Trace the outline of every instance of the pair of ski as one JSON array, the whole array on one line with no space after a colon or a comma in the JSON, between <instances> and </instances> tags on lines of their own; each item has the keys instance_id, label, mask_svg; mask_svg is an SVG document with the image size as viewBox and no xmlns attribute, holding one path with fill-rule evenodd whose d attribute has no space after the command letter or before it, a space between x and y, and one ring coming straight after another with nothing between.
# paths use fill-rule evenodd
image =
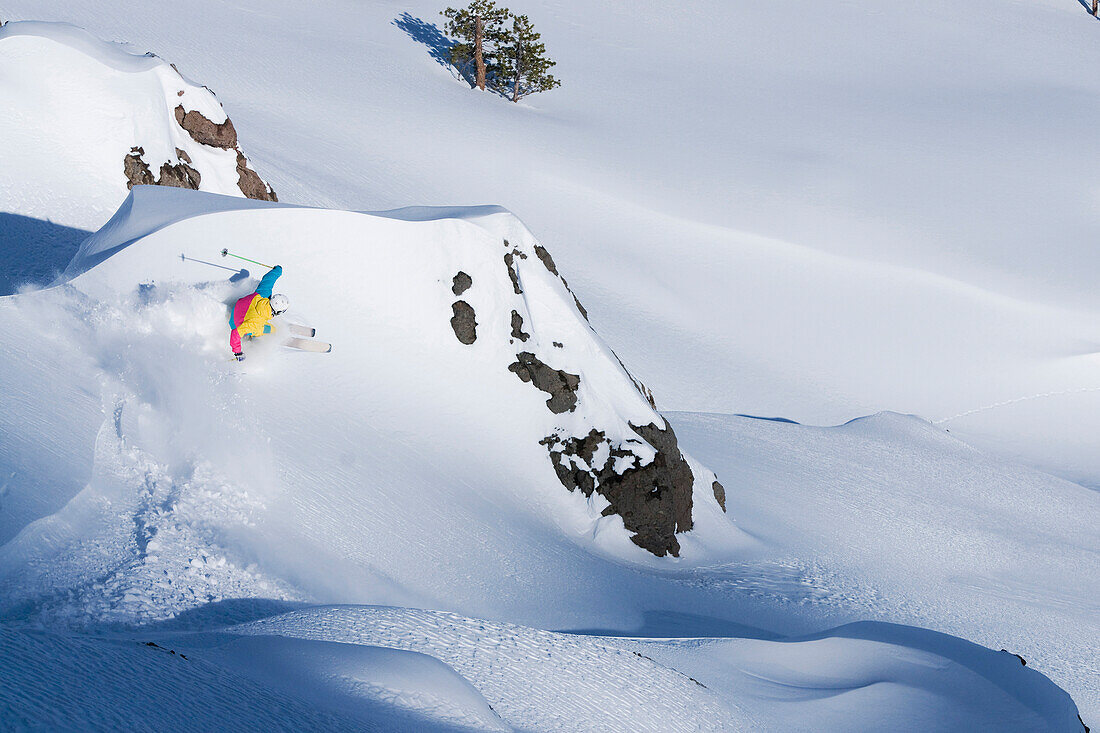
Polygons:
<instances>
[{"instance_id":1,"label":"pair of ski","mask_svg":"<svg viewBox=\"0 0 1100 733\"><path fill-rule=\"evenodd\" d=\"M311 340L316 333L316 328L304 326L297 324L286 324L286 327L293 336L282 343L286 347L304 351L320 353L326 353L331 352L333 346L329 343L313 340Z\"/></svg>"}]
</instances>

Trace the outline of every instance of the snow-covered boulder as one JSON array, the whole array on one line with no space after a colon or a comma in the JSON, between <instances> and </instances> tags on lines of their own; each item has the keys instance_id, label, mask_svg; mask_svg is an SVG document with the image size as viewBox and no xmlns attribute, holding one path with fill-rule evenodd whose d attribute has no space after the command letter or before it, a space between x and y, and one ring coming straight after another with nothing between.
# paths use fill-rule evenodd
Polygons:
<instances>
[{"instance_id":1,"label":"snow-covered boulder","mask_svg":"<svg viewBox=\"0 0 1100 733\"><path fill-rule=\"evenodd\" d=\"M229 195L274 200L274 193L252 168L240 147L235 128L212 91L183 77L173 65L155 55L98 39L81 29L64 23L9 22L0 29L0 149L0 211L92 230L102 225L136 184L151 184L189 188Z\"/></svg>"},{"instance_id":2,"label":"snow-covered boulder","mask_svg":"<svg viewBox=\"0 0 1100 733\"><path fill-rule=\"evenodd\" d=\"M575 593L606 593L607 577L583 571L582 556L629 564L693 567L726 559L747 542L716 500L714 474L681 451L671 425L654 409L651 396L594 332L547 251L515 216L499 208L408 209L378 214L312 209L173 188L136 186L112 220L84 242L57 288L0 299L0 326L33 370L4 377L15 386L51 379L41 363L61 364L72 392L61 415L13 403L10 434L20 447L5 501L13 508L0 552L0 609L33 608L35 617L123 621L169 617L215 599L242 597L390 602L489 612L486 602L527 607L526 581L546 588L567 582ZM276 289L291 297L291 311L274 324L307 323L334 346L331 354L305 354L280 348L281 335L247 344L243 375L229 354L228 308L251 290L266 269L219 256L222 246L285 269ZM72 470L52 481L46 498L36 477L56 466L57 441L76 443ZM90 480L80 453L94 451ZM64 338L43 338L57 323Z\"/></svg>"},{"instance_id":3,"label":"snow-covered boulder","mask_svg":"<svg viewBox=\"0 0 1100 733\"><path fill-rule=\"evenodd\" d=\"M603 516L619 516L635 544L659 556L680 554L676 534L693 529L692 510L697 479L679 447L673 428L657 411L652 393L631 374L589 324L587 313L558 270L550 253L515 216L500 208L463 209L414 207L386 213L391 217L414 221L464 219L475 223L497 241L499 263L485 263L477 278L460 266L451 279L453 317L449 320L459 343L473 347L477 341L477 314L488 312L491 321L481 326L489 342L481 347L499 353L508 372L542 393L547 414L537 422L545 425L539 444L545 447L558 480L567 489L591 499ZM724 490L711 473L703 468L698 484L710 490L707 501L725 507Z\"/></svg>"},{"instance_id":4,"label":"snow-covered boulder","mask_svg":"<svg viewBox=\"0 0 1100 733\"><path fill-rule=\"evenodd\" d=\"M451 382L461 361L475 367L476 382L454 385L472 393L506 387L514 395L511 440L540 447L541 463L564 488L584 498L593 517L615 517L637 545L659 556L680 554L678 534L693 529L693 504L701 498L719 510L714 475L683 457L672 428L655 409L652 395L634 378L592 328L549 253L515 216L494 206L471 209L415 208L373 215L238 203L231 199L187 196L137 188L112 221L85 242L66 273L76 287L107 300L134 293L140 283L181 283L204 286L221 281L243 295L253 281L230 283L218 271L178 256L216 254L216 242L230 242L286 264L296 300L305 295L324 332L334 328L350 309L370 319L383 317L387 327L426 338L423 356L439 366L439 383ZM352 343L337 342L338 358L354 360L359 321L341 324ZM210 322L211 351L225 353L225 323ZM355 262L341 277L368 270L338 287L330 263ZM312 265L299 252L303 242L309 242ZM499 421L491 408L478 423ZM361 280L379 280L377 288L364 288ZM194 242L214 241L199 251Z\"/></svg>"}]
</instances>

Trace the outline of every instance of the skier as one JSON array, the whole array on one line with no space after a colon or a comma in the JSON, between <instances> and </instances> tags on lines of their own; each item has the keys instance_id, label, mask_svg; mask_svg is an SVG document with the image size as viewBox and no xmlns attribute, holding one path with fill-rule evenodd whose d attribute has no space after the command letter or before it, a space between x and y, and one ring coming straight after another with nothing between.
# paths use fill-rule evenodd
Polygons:
<instances>
[{"instance_id":1,"label":"skier","mask_svg":"<svg viewBox=\"0 0 1100 733\"><path fill-rule=\"evenodd\" d=\"M272 294L274 283L282 274L281 265L276 265L262 278L255 292L238 300L233 309L230 321L231 329L230 344L237 361L244 361L241 339L242 335L251 338L273 332L273 328L268 322L273 316L281 314L287 310L289 302L286 296L281 294Z\"/></svg>"}]
</instances>

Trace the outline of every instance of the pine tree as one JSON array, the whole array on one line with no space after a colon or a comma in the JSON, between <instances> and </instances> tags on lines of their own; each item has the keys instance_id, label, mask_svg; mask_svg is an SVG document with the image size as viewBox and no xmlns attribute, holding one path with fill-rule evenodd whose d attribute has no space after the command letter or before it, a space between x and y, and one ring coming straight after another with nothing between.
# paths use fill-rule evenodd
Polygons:
<instances>
[{"instance_id":1,"label":"pine tree","mask_svg":"<svg viewBox=\"0 0 1100 733\"><path fill-rule=\"evenodd\" d=\"M511 14L507 8L497 8L493 0L473 0L467 8L457 9L449 7L441 13L448 21L445 27L448 34L460 40L451 48L451 61L463 75L469 78L468 72L470 65L474 65L474 83L481 91L486 89L487 80L497 73L499 68L497 49L505 40L504 26Z\"/></svg>"},{"instance_id":2,"label":"pine tree","mask_svg":"<svg viewBox=\"0 0 1100 733\"><path fill-rule=\"evenodd\" d=\"M545 45L540 41L540 34L535 32L529 19L524 15L512 15L513 24L506 41L500 49L501 61L501 68L494 81L496 86L502 93L510 95L513 102L531 94L547 91L561 85L559 81L548 72L557 63L546 57Z\"/></svg>"}]
</instances>

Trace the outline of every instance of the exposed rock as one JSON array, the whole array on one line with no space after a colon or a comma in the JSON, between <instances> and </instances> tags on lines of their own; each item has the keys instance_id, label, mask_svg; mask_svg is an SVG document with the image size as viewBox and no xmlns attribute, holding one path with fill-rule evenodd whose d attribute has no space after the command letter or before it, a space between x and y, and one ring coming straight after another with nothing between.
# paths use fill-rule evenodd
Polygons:
<instances>
[{"instance_id":1,"label":"exposed rock","mask_svg":"<svg viewBox=\"0 0 1100 733\"><path fill-rule=\"evenodd\" d=\"M191 161L188 155L180 149L175 149L181 161L173 165L168 161L161 165L158 178L154 176L148 165L143 159L144 151L142 147L134 147L124 158L124 174L127 180L127 186L130 190L136 185L161 185L192 189L198 190L201 178L198 171L190 165Z\"/></svg>"},{"instance_id":2,"label":"exposed rock","mask_svg":"<svg viewBox=\"0 0 1100 733\"><path fill-rule=\"evenodd\" d=\"M456 301L452 306L453 316L450 320L451 325L459 341L466 345L474 344L476 337L476 322L474 309L464 301Z\"/></svg>"},{"instance_id":3,"label":"exposed rock","mask_svg":"<svg viewBox=\"0 0 1100 733\"><path fill-rule=\"evenodd\" d=\"M657 527L646 537L661 542L670 541L669 548L673 555L678 555L679 549L674 533L692 530L692 493L694 477L678 446L678 442L671 424L666 421L666 427L662 430L652 423L644 426L631 425L632 429L658 451L652 463L638 470L644 477L633 479L633 485L640 491L648 486L652 487L651 494L641 497L636 490L633 495L633 503L658 501L663 505L656 510L650 510L649 514L658 519L667 514L674 523L674 528ZM634 542L647 549L652 549L635 537Z\"/></svg>"},{"instance_id":4,"label":"exposed rock","mask_svg":"<svg viewBox=\"0 0 1100 733\"><path fill-rule=\"evenodd\" d=\"M630 426L657 451L650 464L640 467L638 457L622 445L615 445L600 431L594 429L583 438L552 435L539 442L547 446L556 474L563 485L571 491L578 489L587 496L597 493L610 502L603 515L619 514L628 530L635 533L631 539L636 544L658 556L679 555L680 546L674 534L692 529L692 491L694 476L679 449L671 424L662 430L652 423L645 426ZM606 456L601 465L594 465L598 455L602 455L606 445ZM616 472L616 463L621 472Z\"/></svg>"},{"instance_id":5,"label":"exposed rock","mask_svg":"<svg viewBox=\"0 0 1100 733\"><path fill-rule=\"evenodd\" d=\"M143 160L144 150L140 147L133 147L130 152L124 158L124 171L127 181L127 188L131 189L136 185L154 185L156 181L147 163Z\"/></svg>"},{"instance_id":6,"label":"exposed rock","mask_svg":"<svg viewBox=\"0 0 1100 733\"><path fill-rule=\"evenodd\" d=\"M231 120L227 117L224 122L216 124L196 110L185 111L183 105L178 105L174 110L176 121L195 141L201 144L236 152L236 170L238 174L238 187L245 196L252 199L274 201L278 200L274 191L260 177L256 172L249 167L248 161L239 147L237 134ZM174 182L165 185L176 185Z\"/></svg>"},{"instance_id":7,"label":"exposed rock","mask_svg":"<svg viewBox=\"0 0 1100 733\"><path fill-rule=\"evenodd\" d=\"M554 369L543 362L530 352L522 352L517 355L517 361L507 368L514 373L524 382L531 382L536 388L549 394L547 406L555 414L573 411L576 407L580 376Z\"/></svg>"},{"instance_id":8,"label":"exposed rock","mask_svg":"<svg viewBox=\"0 0 1100 733\"><path fill-rule=\"evenodd\" d=\"M278 201L276 194L270 186L263 181L257 173L248 166L248 161L238 148L237 157L238 186L246 198L270 201Z\"/></svg>"},{"instance_id":9,"label":"exposed rock","mask_svg":"<svg viewBox=\"0 0 1100 733\"><path fill-rule=\"evenodd\" d=\"M530 337L530 335L522 331L523 323L522 316L515 310L513 310L511 316L511 336L514 338L524 342Z\"/></svg>"},{"instance_id":10,"label":"exposed rock","mask_svg":"<svg viewBox=\"0 0 1100 733\"><path fill-rule=\"evenodd\" d=\"M581 304L575 295L570 290L570 294L574 297L575 304L578 310L587 322L589 320L587 312L585 308Z\"/></svg>"},{"instance_id":11,"label":"exposed rock","mask_svg":"<svg viewBox=\"0 0 1100 733\"><path fill-rule=\"evenodd\" d=\"M547 269L549 271L554 275L560 277L555 264L549 252L545 248L537 244L534 247L535 253Z\"/></svg>"},{"instance_id":12,"label":"exposed rock","mask_svg":"<svg viewBox=\"0 0 1100 733\"><path fill-rule=\"evenodd\" d=\"M563 348L563 344L560 342L554 341L552 343L555 348Z\"/></svg>"},{"instance_id":13,"label":"exposed rock","mask_svg":"<svg viewBox=\"0 0 1100 733\"><path fill-rule=\"evenodd\" d=\"M715 498L722 510L726 513L726 505L725 503L726 497L724 488L719 481L715 480L712 486L712 490Z\"/></svg>"},{"instance_id":14,"label":"exposed rock","mask_svg":"<svg viewBox=\"0 0 1100 733\"><path fill-rule=\"evenodd\" d=\"M238 144L236 131L231 120L227 118L223 123L215 124L201 113L195 110L185 111L182 105L178 105L174 111L177 122L197 143L225 149L236 149Z\"/></svg>"},{"instance_id":15,"label":"exposed rock","mask_svg":"<svg viewBox=\"0 0 1100 733\"><path fill-rule=\"evenodd\" d=\"M169 186L199 190L201 176L198 171L186 163L181 161L175 165L165 163L161 165L160 175L156 185Z\"/></svg>"},{"instance_id":16,"label":"exposed rock","mask_svg":"<svg viewBox=\"0 0 1100 733\"><path fill-rule=\"evenodd\" d=\"M460 296L472 286L472 279L469 275L462 271L460 271L453 277L452 291L455 296Z\"/></svg>"},{"instance_id":17,"label":"exposed rock","mask_svg":"<svg viewBox=\"0 0 1100 733\"><path fill-rule=\"evenodd\" d=\"M592 465L596 450L604 443L610 444L603 432L592 429L588 435L582 438L573 437L564 439L557 435L551 435L539 442L547 447L550 453L551 461L559 480L569 491L580 490L587 498L596 490L599 477ZM579 459L579 465L568 459ZM614 462L609 453L608 462Z\"/></svg>"},{"instance_id":18,"label":"exposed rock","mask_svg":"<svg viewBox=\"0 0 1100 733\"><path fill-rule=\"evenodd\" d=\"M523 293L519 283L518 273L517 272L514 265L514 255L518 251L514 250L504 255L504 260L508 270L509 276L513 285L515 294L520 295Z\"/></svg>"}]
</instances>

